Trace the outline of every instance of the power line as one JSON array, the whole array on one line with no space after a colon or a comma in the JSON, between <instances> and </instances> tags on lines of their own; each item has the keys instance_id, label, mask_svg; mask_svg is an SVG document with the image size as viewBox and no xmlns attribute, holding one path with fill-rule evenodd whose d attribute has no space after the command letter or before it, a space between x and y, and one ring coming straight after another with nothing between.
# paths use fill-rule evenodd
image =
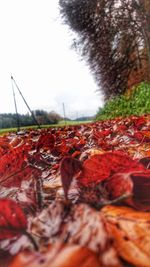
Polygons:
<instances>
[{"instance_id":1,"label":"power line","mask_svg":"<svg viewBox=\"0 0 150 267\"><path fill-rule=\"evenodd\" d=\"M17 130L20 131L20 126L19 115L17 110L17 106L15 94L13 82L12 78L11 80L12 82L12 87L14 102L15 108L17 120Z\"/></svg>"},{"instance_id":2,"label":"power line","mask_svg":"<svg viewBox=\"0 0 150 267\"><path fill-rule=\"evenodd\" d=\"M33 112L30 108L22 93L19 88L16 82L13 77L12 75L11 77L12 83L13 81L15 85L18 90L18 91L22 98L25 104L30 112L33 119L40 129L41 127L35 116Z\"/></svg>"},{"instance_id":3,"label":"power line","mask_svg":"<svg viewBox=\"0 0 150 267\"><path fill-rule=\"evenodd\" d=\"M66 126L66 118L65 105L66 104L62 103L63 107L64 120Z\"/></svg>"}]
</instances>

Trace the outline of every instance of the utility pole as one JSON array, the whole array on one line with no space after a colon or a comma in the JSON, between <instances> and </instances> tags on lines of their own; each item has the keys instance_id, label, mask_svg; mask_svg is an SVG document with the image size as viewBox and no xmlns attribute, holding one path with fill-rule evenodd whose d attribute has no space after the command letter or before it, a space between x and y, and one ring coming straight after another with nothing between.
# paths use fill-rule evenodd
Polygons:
<instances>
[{"instance_id":1,"label":"utility pole","mask_svg":"<svg viewBox=\"0 0 150 267\"><path fill-rule=\"evenodd\" d=\"M66 124L66 115L65 108L65 104L63 102L63 111L65 126Z\"/></svg>"},{"instance_id":2,"label":"utility pole","mask_svg":"<svg viewBox=\"0 0 150 267\"><path fill-rule=\"evenodd\" d=\"M76 113L76 119L78 122L78 110Z\"/></svg>"},{"instance_id":3,"label":"utility pole","mask_svg":"<svg viewBox=\"0 0 150 267\"><path fill-rule=\"evenodd\" d=\"M21 92L16 82L13 77L14 76L11 76L11 80L13 81L15 85L18 90L18 91L22 98L25 104L30 112L33 119L38 126L40 129L41 127L36 118L33 112L30 108L27 102Z\"/></svg>"},{"instance_id":4,"label":"utility pole","mask_svg":"<svg viewBox=\"0 0 150 267\"><path fill-rule=\"evenodd\" d=\"M14 101L15 109L17 121L17 129L18 133L20 130L20 126L19 115L17 110L17 106L15 94L13 83L13 82L11 79L12 83L12 88Z\"/></svg>"}]
</instances>

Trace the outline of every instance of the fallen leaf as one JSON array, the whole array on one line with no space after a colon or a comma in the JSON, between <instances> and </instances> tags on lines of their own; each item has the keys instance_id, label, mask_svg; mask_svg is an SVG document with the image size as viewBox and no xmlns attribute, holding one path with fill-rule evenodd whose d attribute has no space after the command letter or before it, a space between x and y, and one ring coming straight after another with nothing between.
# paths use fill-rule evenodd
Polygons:
<instances>
[{"instance_id":1,"label":"fallen leaf","mask_svg":"<svg viewBox=\"0 0 150 267\"><path fill-rule=\"evenodd\" d=\"M64 191L66 199L67 199L68 191L72 181L73 177L82 169L82 165L80 161L71 157L64 157L62 161L61 160L60 169L62 184Z\"/></svg>"},{"instance_id":2,"label":"fallen leaf","mask_svg":"<svg viewBox=\"0 0 150 267\"><path fill-rule=\"evenodd\" d=\"M150 212L140 212L130 208L122 207L108 206L104 208L103 207L102 212L106 220L106 225L113 243L119 254L122 259L134 266L143 267L150 267Z\"/></svg>"},{"instance_id":3,"label":"fallen leaf","mask_svg":"<svg viewBox=\"0 0 150 267\"><path fill-rule=\"evenodd\" d=\"M10 265L8 266L11 267L63 267L93 267L101 267L101 265L97 255L88 249L86 248L81 247L77 245L65 245L60 243L56 243L48 248L44 253L23 252L17 255Z\"/></svg>"},{"instance_id":4,"label":"fallen leaf","mask_svg":"<svg viewBox=\"0 0 150 267\"><path fill-rule=\"evenodd\" d=\"M109 153L99 154L95 155L84 161L83 166L83 170L79 176L78 177L78 182L85 186L89 186L94 183L97 184L108 178L114 174L120 172L144 170L144 169L143 165L134 160L128 156L124 153L120 152L107 152Z\"/></svg>"},{"instance_id":5,"label":"fallen leaf","mask_svg":"<svg viewBox=\"0 0 150 267\"><path fill-rule=\"evenodd\" d=\"M107 180L106 179L105 187L110 196L111 199L114 199L120 197L125 194L130 196L122 202L126 203L137 209L145 211L150 211L150 171L146 170L142 172L132 172L118 173L114 175Z\"/></svg>"},{"instance_id":6,"label":"fallen leaf","mask_svg":"<svg viewBox=\"0 0 150 267\"><path fill-rule=\"evenodd\" d=\"M24 213L17 203L12 200L6 199L0 199L0 240L2 240L18 236L25 232L27 227L27 221Z\"/></svg>"}]
</instances>

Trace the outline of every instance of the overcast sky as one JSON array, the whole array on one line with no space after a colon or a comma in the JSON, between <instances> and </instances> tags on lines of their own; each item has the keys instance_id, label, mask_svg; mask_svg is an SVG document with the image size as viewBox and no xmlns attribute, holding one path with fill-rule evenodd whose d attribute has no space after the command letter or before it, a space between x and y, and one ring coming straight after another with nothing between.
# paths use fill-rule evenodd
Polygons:
<instances>
[{"instance_id":1,"label":"overcast sky","mask_svg":"<svg viewBox=\"0 0 150 267\"><path fill-rule=\"evenodd\" d=\"M44 109L48 111L54 110L62 115L62 103L65 102L66 114L69 117L73 117L85 115L94 115L98 109L102 104L102 97L96 92L97 88L93 78L90 73L88 68L74 50L70 49L72 39L71 34L67 27L62 24L59 14L58 4L58 0L0 0L0 88L1 92L0 99L0 113L15 112L11 84L10 76L13 76L27 101L31 109ZM17 104L19 113L27 113L27 109L20 96L16 91Z\"/></svg>"}]
</instances>

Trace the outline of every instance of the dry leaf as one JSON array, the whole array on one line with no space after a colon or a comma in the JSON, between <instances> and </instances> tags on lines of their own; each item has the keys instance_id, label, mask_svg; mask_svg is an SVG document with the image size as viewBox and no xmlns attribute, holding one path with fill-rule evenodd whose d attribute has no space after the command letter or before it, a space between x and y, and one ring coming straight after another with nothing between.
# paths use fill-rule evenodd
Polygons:
<instances>
[{"instance_id":1,"label":"dry leaf","mask_svg":"<svg viewBox=\"0 0 150 267\"><path fill-rule=\"evenodd\" d=\"M60 243L56 243L55 245L49 247L44 253L24 252L17 255L13 261L9 266L10 267L101 267L101 265L98 259L98 256L87 248L82 248L77 245L64 245Z\"/></svg>"},{"instance_id":2,"label":"dry leaf","mask_svg":"<svg viewBox=\"0 0 150 267\"><path fill-rule=\"evenodd\" d=\"M150 267L150 212L139 212L127 207L122 207L108 206L102 209L102 213L104 214L107 224L107 228L112 239L113 243L119 254L121 258L135 266L142 267Z\"/></svg>"}]
</instances>

